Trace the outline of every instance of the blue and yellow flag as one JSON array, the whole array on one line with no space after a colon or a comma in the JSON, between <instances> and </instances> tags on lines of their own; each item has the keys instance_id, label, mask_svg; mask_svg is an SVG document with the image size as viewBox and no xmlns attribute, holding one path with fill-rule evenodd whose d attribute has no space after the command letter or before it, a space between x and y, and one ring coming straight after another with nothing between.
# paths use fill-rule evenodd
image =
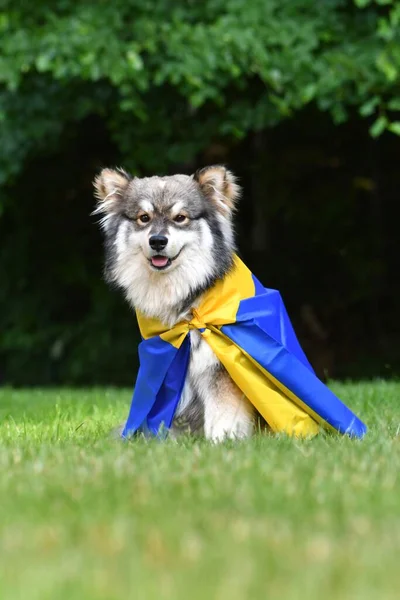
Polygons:
<instances>
[{"instance_id":1,"label":"blue and yellow flag","mask_svg":"<svg viewBox=\"0 0 400 600\"><path fill-rule=\"evenodd\" d=\"M309 437L318 433L320 427L361 438L368 428L333 393L315 374L297 339L278 290L265 289L236 255L234 268L223 280L219 281L204 295L198 308L192 311L192 320L179 323L169 330L160 322L137 313L138 322L143 340L139 346L140 365L129 415L122 436L127 437L140 430L156 435L164 428L170 428L183 390L190 354L190 329L197 329L212 349L234 381L274 432L280 432L299 437Z\"/></svg>"}]
</instances>

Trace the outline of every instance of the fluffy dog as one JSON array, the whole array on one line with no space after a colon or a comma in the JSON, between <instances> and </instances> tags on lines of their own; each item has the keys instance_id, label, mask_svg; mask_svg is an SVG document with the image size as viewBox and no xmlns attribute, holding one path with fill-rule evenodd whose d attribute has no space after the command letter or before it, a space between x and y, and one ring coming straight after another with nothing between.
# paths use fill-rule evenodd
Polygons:
<instances>
[{"instance_id":1,"label":"fluffy dog","mask_svg":"<svg viewBox=\"0 0 400 600\"><path fill-rule=\"evenodd\" d=\"M146 316L156 318L170 327L179 322L190 318L191 310L199 304L202 294L232 269L235 244L232 217L240 191L233 174L222 166L212 166L202 169L191 176L179 175L164 177L132 178L123 170L104 169L93 181L98 202L95 212L102 215L100 223L105 235L105 275L107 281L121 288L131 306ZM208 440L219 441L227 438L246 438L252 434L255 421L254 408L238 388L197 330L191 330L191 352L187 377L171 430L172 436L187 430L194 434L203 434Z\"/></svg>"}]
</instances>

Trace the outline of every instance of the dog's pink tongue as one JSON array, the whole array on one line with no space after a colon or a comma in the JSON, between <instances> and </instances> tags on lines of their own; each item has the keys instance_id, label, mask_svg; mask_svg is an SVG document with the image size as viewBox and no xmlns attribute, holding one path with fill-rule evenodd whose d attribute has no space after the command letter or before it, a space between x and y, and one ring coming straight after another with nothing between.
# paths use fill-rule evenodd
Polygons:
<instances>
[{"instance_id":1,"label":"dog's pink tongue","mask_svg":"<svg viewBox=\"0 0 400 600\"><path fill-rule=\"evenodd\" d=\"M155 256L151 258L151 263L152 261L153 266L158 267L163 267L167 265L168 261L168 257L160 256Z\"/></svg>"}]
</instances>

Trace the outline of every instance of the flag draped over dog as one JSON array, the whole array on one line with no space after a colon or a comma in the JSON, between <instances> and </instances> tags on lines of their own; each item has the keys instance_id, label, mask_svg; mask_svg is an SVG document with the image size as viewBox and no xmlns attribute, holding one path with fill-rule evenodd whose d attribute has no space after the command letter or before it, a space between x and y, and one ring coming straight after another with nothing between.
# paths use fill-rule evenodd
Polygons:
<instances>
[{"instance_id":1,"label":"flag draped over dog","mask_svg":"<svg viewBox=\"0 0 400 600\"><path fill-rule=\"evenodd\" d=\"M143 340L139 346L140 365L129 415L122 436L126 437L140 430L156 435L163 429L170 427L182 393L189 361L190 349L190 329L197 329L212 349L233 380L274 432L280 432L299 437L314 436L322 427L355 437L362 437L367 429L363 422L346 406L331 391L315 374L300 346L278 290L265 289L236 255L234 268L223 280L219 281L203 295L199 307L192 311L192 320L180 322L168 330L161 322L136 313Z\"/></svg>"}]
</instances>

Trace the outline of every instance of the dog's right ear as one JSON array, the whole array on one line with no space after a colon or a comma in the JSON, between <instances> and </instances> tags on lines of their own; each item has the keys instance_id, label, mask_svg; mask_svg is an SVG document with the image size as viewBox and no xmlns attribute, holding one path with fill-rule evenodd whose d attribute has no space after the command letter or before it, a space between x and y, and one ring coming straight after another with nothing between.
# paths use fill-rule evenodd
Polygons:
<instances>
[{"instance_id":1,"label":"dog's right ear","mask_svg":"<svg viewBox=\"0 0 400 600\"><path fill-rule=\"evenodd\" d=\"M95 197L99 200L97 212L108 212L115 208L120 203L126 189L131 179L131 178L126 172L121 169L116 170L105 168L96 177L93 183L95 191Z\"/></svg>"}]
</instances>

